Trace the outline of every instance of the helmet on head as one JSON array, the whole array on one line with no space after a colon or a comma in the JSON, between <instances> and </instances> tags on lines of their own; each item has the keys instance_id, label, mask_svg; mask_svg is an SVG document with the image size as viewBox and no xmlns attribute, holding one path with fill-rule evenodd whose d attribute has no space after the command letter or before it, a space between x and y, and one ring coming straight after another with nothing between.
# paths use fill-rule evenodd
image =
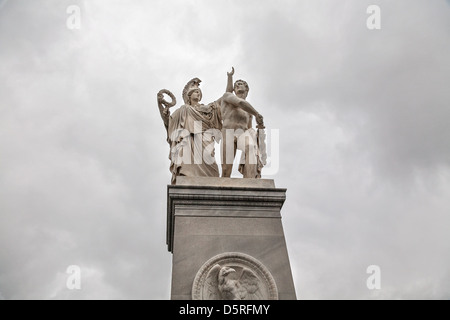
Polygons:
<instances>
[{"instance_id":1,"label":"helmet on head","mask_svg":"<svg viewBox=\"0 0 450 320\"><path fill-rule=\"evenodd\" d=\"M200 99L201 101L202 93L199 87L201 80L197 78L194 78L190 80L185 86L182 94L183 98L185 104L188 104L190 99L190 96L194 90L199 90L200 92Z\"/></svg>"}]
</instances>

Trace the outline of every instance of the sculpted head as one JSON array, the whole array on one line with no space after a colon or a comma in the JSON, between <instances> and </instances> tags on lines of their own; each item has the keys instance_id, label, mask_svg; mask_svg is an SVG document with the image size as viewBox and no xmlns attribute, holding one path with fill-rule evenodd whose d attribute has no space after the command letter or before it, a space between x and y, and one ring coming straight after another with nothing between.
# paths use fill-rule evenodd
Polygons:
<instances>
[{"instance_id":1,"label":"sculpted head","mask_svg":"<svg viewBox=\"0 0 450 320\"><path fill-rule=\"evenodd\" d=\"M244 98L247 97L249 91L249 87L246 81L242 80L237 80L234 84L234 93L235 91L236 95L241 94L239 95L244 95Z\"/></svg>"},{"instance_id":2,"label":"sculpted head","mask_svg":"<svg viewBox=\"0 0 450 320\"><path fill-rule=\"evenodd\" d=\"M228 267L225 267L221 268L221 269L219 273L219 278L220 276L222 278L227 276L231 273L235 273L236 271L232 268Z\"/></svg>"},{"instance_id":3,"label":"sculpted head","mask_svg":"<svg viewBox=\"0 0 450 320\"><path fill-rule=\"evenodd\" d=\"M197 88L193 87L187 92L188 102L189 106L190 104L191 106L194 101L197 102L201 101L202 97L202 93L200 89L201 88Z\"/></svg>"},{"instance_id":4,"label":"sculpted head","mask_svg":"<svg viewBox=\"0 0 450 320\"><path fill-rule=\"evenodd\" d=\"M182 93L183 101L184 99L185 104L189 104L189 98L188 94L191 90L195 89L199 89L199 86L201 82L201 80L197 78L194 78L190 80L185 86ZM200 97L199 102L201 99L201 90L200 93Z\"/></svg>"}]
</instances>

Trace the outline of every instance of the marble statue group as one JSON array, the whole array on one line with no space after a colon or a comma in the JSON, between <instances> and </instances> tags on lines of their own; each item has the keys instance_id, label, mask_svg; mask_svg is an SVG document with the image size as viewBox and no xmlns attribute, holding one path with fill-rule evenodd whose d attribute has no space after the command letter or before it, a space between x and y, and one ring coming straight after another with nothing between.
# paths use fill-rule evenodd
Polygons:
<instances>
[{"instance_id":1,"label":"marble statue group","mask_svg":"<svg viewBox=\"0 0 450 320\"><path fill-rule=\"evenodd\" d=\"M170 148L169 157L170 161L171 185L167 186L167 223L166 242L168 250L173 254L172 271L171 300L272 300L297 299L281 220L281 209L286 199L286 188L276 188L274 180L260 176L263 166L268 176L277 153L271 150L272 159L266 164L265 125L260 110L247 101L250 86L243 79L233 82L234 68L227 74L226 90L217 100L210 103L202 103L203 94L200 88L201 80L196 77L187 82L182 92L183 103L178 108L170 109L177 104L174 94L165 88L157 93L157 103L165 127ZM245 179L229 179L238 170ZM270 136L270 147L274 146L274 131ZM187 307L179 314L188 314Z\"/></svg>"},{"instance_id":2,"label":"marble statue group","mask_svg":"<svg viewBox=\"0 0 450 320\"><path fill-rule=\"evenodd\" d=\"M157 95L158 106L167 132L167 141L170 146L169 158L171 162L172 184L176 184L177 176L198 177L220 177L219 170L215 157L215 144L220 142L222 177L230 177L237 150L241 150L242 154L239 164L239 172L246 178L261 178L261 171L266 161L264 122L263 117L246 99L249 91L248 83L240 79L233 84L234 67L231 72L227 73L227 81L226 92L217 100L208 104L201 104L202 92L200 88L201 79L193 78L186 84L182 93L184 104L171 114L170 110L176 103L176 98L169 90L163 89ZM164 95L168 95L171 99L170 103L164 99ZM252 125L254 116L256 123L256 130Z\"/></svg>"}]
</instances>

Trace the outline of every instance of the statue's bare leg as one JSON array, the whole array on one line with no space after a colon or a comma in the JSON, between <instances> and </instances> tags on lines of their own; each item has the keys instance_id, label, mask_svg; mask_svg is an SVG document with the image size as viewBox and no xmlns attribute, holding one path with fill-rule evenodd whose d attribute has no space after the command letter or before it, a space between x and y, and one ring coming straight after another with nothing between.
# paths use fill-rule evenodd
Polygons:
<instances>
[{"instance_id":1,"label":"statue's bare leg","mask_svg":"<svg viewBox=\"0 0 450 320\"><path fill-rule=\"evenodd\" d=\"M237 145L234 135L228 134L228 137L224 129L222 137L221 153L222 167L222 177L230 177L232 172L233 165L234 159L236 155Z\"/></svg>"},{"instance_id":2,"label":"statue's bare leg","mask_svg":"<svg viewBox=\"0 0 450 320\"><path fill-rule=\"evenodd\" d=\"M247 130L245 133L239 136L237 145L238 149L242 150L244 158L244 161L240 167L240 171L243 175L244 178L257 178L258 175L257 170L258 157L257 154L257 144L256 140L251 131Z\"/></svg>"},{"instance_id":3,"label":"statue's bare leg","mask_svg":"<svg viewBox=\"0 0 450 320\"><path fill-rule=\"evenodd\" d=\"M243 174L243 178L256 178L257 176L257 169L256 158L253 149L251 152L250 148L251 150L254 146L250 144L247 144L245 148L245 163L242 174Z\"/></svg>"}]
</instances>

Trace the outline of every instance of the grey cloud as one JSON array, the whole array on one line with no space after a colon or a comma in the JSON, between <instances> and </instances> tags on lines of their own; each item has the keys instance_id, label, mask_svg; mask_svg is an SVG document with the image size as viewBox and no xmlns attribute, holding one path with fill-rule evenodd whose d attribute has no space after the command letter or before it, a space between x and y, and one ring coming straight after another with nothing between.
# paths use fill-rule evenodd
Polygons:
<instances>
[{"instance_id":1,"label":"grey cloud","mask_svg":"<svg viewBox=\"0 0 450 320\"><path fill-rule=\"evenodd\" d=\"M281 170L275 177L277 187L288 187L288 198L282 213L299 298L448 298L448 234L449 180L449 95L447 91L450 7L443 1L431 4L424 1L378 1L382 9L382 30L372 32L365 28L367 1L353 1L343 5L328 1L303 1L272 3L226 1L218 3L175 1L133 3L90 1L37 1L32 4L21 0L0 2L0 148L2 156L0 171L0 289L5 299L40 298L44 299L137 298L166 299L170 291L170 256L165 247L166 184L170 182L167 142L154 100L159 88L171 89L181 103L180 93L186 81L195 76L201 77L205 103L214 100L224 91L226 71L236 66L236 77L247 79L250 85L249 101L264 115L268 129L280 129ZM369 264L380 264L383 276L383 288L378 294L365 288ZM65 28L66 6L74 3L82 8L82 29L76 32ZM82 291L70 291L65 286L67 266L77 264L82 268Z\"/></svg>"}]
</instances>

